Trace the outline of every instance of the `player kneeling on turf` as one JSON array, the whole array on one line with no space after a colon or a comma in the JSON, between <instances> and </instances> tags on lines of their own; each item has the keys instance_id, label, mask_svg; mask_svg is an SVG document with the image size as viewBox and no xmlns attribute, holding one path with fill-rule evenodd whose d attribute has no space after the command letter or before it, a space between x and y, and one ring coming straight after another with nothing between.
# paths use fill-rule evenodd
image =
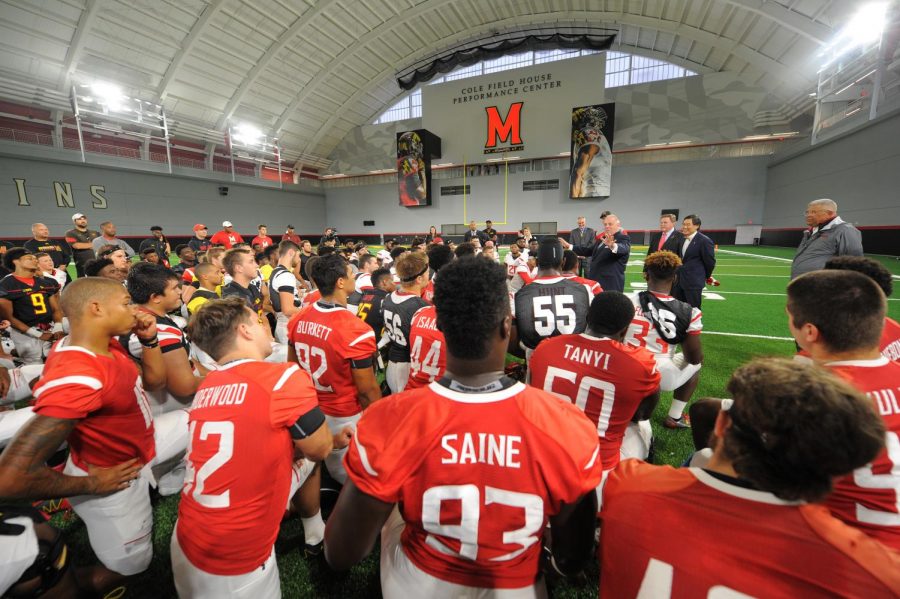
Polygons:
<instances>
[{"instance_id":1,"label":"player kneeling on turf","mask_svg":"<svg viewBox=\"0 0 900 599\"><path fill-rule=\"evenodd\" d=\"M703 356L700 338L702 323L700 310L670 296L671 290L676 280L676 273L681 264L680 258L670 251L653 252L645 259L644 275L649 290L630 294L635 310L635 316L624 342L648 349L656 358L661 378L660 391L674 391L674 397L668 414L663 424L668 428L689 428L690 424L683 414L698 383ZM648 450L651 435L649 421L642 423L646 444ZM629 456L647 458L645 454ZM676 353L677 346L681 347L681 352Z\"/></svg>"},{"instance_id":2,"label":"player kneeling on turf","mask_svg":"<svg viewBox=\"0 0 900 599\"><path fill-rule=\"evenodd\" d=\"M334 442L318 405L316 391L308 374L295 364L277 364L263 361L272 353L269 324L238 296L221 300L209 300L194 316L187 330L192 340L218 363L219 369L210 373L197 390L190 414L190 438L187 458L188 466L175 529L171 542L171 559L176 588L180 597L231 597L260 599L282 596L273 546L286 505L320 461L330 453ZM302 454L303 461L295 464L295 452Z\"/></svg>"},{"instance_id":3,"label":"player kneeling on turf","mask_svg":"<svg viewBox=\"0 0 900 599\"><path fill-rule=\"evenodd\" d=\"M596 428L576 406L504 376L503 372L512 326L505 269L491 260L478 257L459 260L444 267L434 285L438 327L447 341L447 376L425 387L387 397L373 404L360 420L344 464L349 476L326 528L325 557L335 569L347 569L368 554L381 531L381 586L385 598L506 596L541 597L547 594L538 568L542 537L550 520L555 566L567 573L576 573L590 556L596 512L594 489L601 479L601 465Z\"/></svg>"}]
</instances>

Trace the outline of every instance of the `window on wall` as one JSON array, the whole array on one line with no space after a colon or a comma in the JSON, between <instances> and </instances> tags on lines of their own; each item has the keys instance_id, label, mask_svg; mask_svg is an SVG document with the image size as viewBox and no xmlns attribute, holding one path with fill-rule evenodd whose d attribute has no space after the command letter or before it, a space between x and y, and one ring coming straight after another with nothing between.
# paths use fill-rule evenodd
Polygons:
<instances>
[{"instance_id":1,"label":"window on wall","mask_svg":"<svg viewBox=\"0 0 900 599\"><path fill-rule=\"evenodd\" d=\"M606 73L605 84L608 88L668 79L681 78L698 74L691 70L663 61L620 52L606 51ZM459 69L430 81L430 85L493 73L535 64L541 64L600 53L594 50L577 50L555 49L557 50L532 51L485 61ZM421 89L416 89L385 111L375 120L374 125L422 116L422 106Z\"/></svg>"}]
</instances>

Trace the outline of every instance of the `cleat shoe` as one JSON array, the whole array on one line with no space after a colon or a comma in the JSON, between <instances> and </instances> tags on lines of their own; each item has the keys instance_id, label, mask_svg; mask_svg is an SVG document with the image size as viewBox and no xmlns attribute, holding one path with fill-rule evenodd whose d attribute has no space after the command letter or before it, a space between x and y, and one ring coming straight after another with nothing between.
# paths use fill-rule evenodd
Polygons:
<instances>
[{"instance_id":1,"label":"cleat shoe","mask_svg":"<svg viewBox=\"0 0 900 599\"><path fill-rule=\"evenodd\" d=\"M323 555L324 545L324 541L320 541L319 543L312 545L308 544L304 544L303 549L303 554L304 558L309 559L314 559L319 557Z\"/></svg>"},{"instance_id":2,"label":"cleat shoe","mask_svg":"<svg viewBox=\"0 0 900 599\"><path fill-rule=\"evenodd\" d=\"M667 416L663 422L663 426L670 429L690 429L691 425L689 420L687 416L683 416L679 419L675 419L669 416Z\"/></svg>"},{"instance_id":3,"label":"cleat shoe","mask_svg":"<svg viewBox=\"0 0 900 599\"><path fill-rule=\"evenodd\" d=\"M715 287L720 286L720 281L719 281L713 277L709 277L706 281L707 285Z\"/></svg>"}]
</instances>

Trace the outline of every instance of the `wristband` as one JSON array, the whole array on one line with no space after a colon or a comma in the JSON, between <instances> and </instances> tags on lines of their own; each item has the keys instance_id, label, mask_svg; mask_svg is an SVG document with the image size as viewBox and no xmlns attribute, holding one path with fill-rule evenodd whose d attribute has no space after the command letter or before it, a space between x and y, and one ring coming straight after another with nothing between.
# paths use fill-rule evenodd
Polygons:
<instances>
[{"instance_id":1,"label":"wristband","mask_svg":"<svg viewBox=\"0 0 900 599\"><path fill-rule=\"evenodd\" d=\"M147 340L142 339L138 337L138 339L142 347L146 349L150 349L155 348L159 346L159 341L158 336L154 336L154 338Z\"/></svg>"},{"instance_id":2,"label":"wristband","mask_svg":"<svg viewBox=\"0 0 900 599\"><path fill-rule=\"evenodd\" d=\"M31 327L24 333L33 338L40 339L45 333L39 329L35 327Z\"/></svg>"},{"instance_id":3,"label":"wristband","mask_svg":"<svg viewBox=\"0 0 900 599\"><path fill-rule=\"evenodd\" d=\"M63 324L60 322L54 322L53 325L50 330L51 333L59 333L64 332Z\"/></svg>"}]
</instances>

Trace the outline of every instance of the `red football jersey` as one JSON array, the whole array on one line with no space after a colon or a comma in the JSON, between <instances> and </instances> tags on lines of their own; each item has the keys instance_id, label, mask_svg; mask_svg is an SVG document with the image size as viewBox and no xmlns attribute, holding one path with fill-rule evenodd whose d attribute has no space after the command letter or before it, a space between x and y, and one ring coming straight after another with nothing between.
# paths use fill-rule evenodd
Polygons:
<instances>
[{"instance_id":1,"label":"red football jersey","mask_svg":"<svg viewBox=\"0 0 900 599\"><path fill-rule=\"evenodd\" d=\"M401 541L406 554L415 565L433 577L456 584L490 588L518 588L532 585L537 577L541 540L549 516L559 513L562 503L572 504L599 484L602 473L596 429L577 408L537 389L518 383L488 393L463 393L434 382L427 387L389 396L370 407L360 421L344 463L351 480L365 493L387 503L398 503L406 524Z\"/></svg>"},{"instance_id":2,"label":"red football jersey","mask_svg":"<svg viewBox=\"0 0 900 599\"><path fill-rule=\"evenodd\" d=\"M573 273L562 273L561 277L567 278L584 285L587 287L592 297L604 291L598 282L578 276Z\"/></svg>"},{"instance_id":3,"label":"red football jersey","mask_svg":"<svg viewBox=\"0 0 900 599\"><path fill-rule=\"evenodd\" d=\"M834 515L851 525L860 529L896 550L900 551L900 363L892 362L883 356L877 360L832 362L824 365L868 395L884 420L887 430L885 448L870 464L837 481L834 488L826 503Z\"/></svg>"},{"instance_id":4,"label":"red football jersey","mask_svg":"<svg viewBox=\"0 0 900 599\"><path fill-rule=\"evenodd\" d=\"M118 341L110 340L109 355L99 355L79 346L69 345L67 338L57 344L47 359L41 379L32 392L37 401L34 412L48 417L79 420L67 440L73 462L80 468L87 471L87 464L110 467L137 457L145 465L155 457L154 429L150 406L136 366Z\"/></svg>"},{"instance_id":5,"label":"red football jersey","mask_svg":"<svg viewBox=\"0 0 900 599\"><path fill-rule=\"evenodd\" d=\"M900 362L900 323L888 317L885 318L883 333L880 344L880 349L883 356L895 362Z\"/></svg>"},{"instance_id":6,"label":"red football jersey","mask_svg":"<svg viewBox=\"0 0 900 599\"><path fill-rule=\"evenodd\" d=\"M581 409L595 425L600 440L601 458L604 471L613 468L619 461L619 452L626 430L642 400L659 389L660 377L655 358L648 350L617 342L607 337L598 338L585 334L574 334L545 339L534 351L529 364L532 385L569 401Z\"/></svg>"},{"instance_id":7,"label":"red football jersey","mask_svg":"<svg viewBox=\"0 0 900 599\"><path fill-rule=\"evenodd\" d=\"M424 289L421 297L426 301L433 304L434 292L434 282L433 277L428 283Z\"/></svg>"},{"instance_id":8,"label":"red football jersey","mask_svg":"<svg viewBox=\"0 0 900 599\"><path fill-rule=\"evenodd\" d=\"M646 597L683 599L701 597L758 597L791 599L799 597L894 597L900 594L900 555L831 516L824 506L783 501L772 494L739 486L701 469L650 465L634 459L621 462L605 482L601 514L600 557L600 596L620 598ZM675 526L679 534L660 534Z\"/></svg>"},{"instance_id":9,"label":"red football jersey","mask_svg":"<svg viewBox=\"0 0 900 599\"><path fill-rule=\"evenodd\" d=\"M362 360L373 357L377 350L375 334L372 328L342 306L325 306L318 301L305 308L292 317L288 324L288 341L294 347L301 367L311 375L317 391L321 409L327 415L335 417L351 416L363 411L357 399L357 389L352 378L350 360Z\"/></svg>"},{"instance_id":10,"label":"red football jersey","mask_svg":"<svg viewBox=\"0 0 900 599\"><path fill-rule=\"evenodd\" d=\"M305 308L306 307L320 300L322 295L318 289L315 289L305 294L301 300L301 307Z\"/></svg>"},{"instance_id":11,"label":"red football jersey","mask_svg":"<svg viewBox=\"0 0 900 599\"><path fill-rule=\"evenodd\" d=\"M436 307L428 306L420 309L415 313L411 321L410 338L410 371L406 390L422 387L442 377L446 369L446 346L444 335L436 328Z\"/></svg>"},{"instance_id":12,"label":"red football jersey","mask_svg":"<svg viewBox=\"0 0 900 599\"><path fill-rule=\"evenodd\" d=\"M186 475L180 503L177 528L178 542L191 563L204 572L220 575L236 575L250 572L264 563L270 555L288 499L290 489L294 448L289 429L299 417L317 407L317 397L309 375L296 365L240 360L223 365L207 376L196 392L190 412Z\"/></svg>"}]
</instances>

